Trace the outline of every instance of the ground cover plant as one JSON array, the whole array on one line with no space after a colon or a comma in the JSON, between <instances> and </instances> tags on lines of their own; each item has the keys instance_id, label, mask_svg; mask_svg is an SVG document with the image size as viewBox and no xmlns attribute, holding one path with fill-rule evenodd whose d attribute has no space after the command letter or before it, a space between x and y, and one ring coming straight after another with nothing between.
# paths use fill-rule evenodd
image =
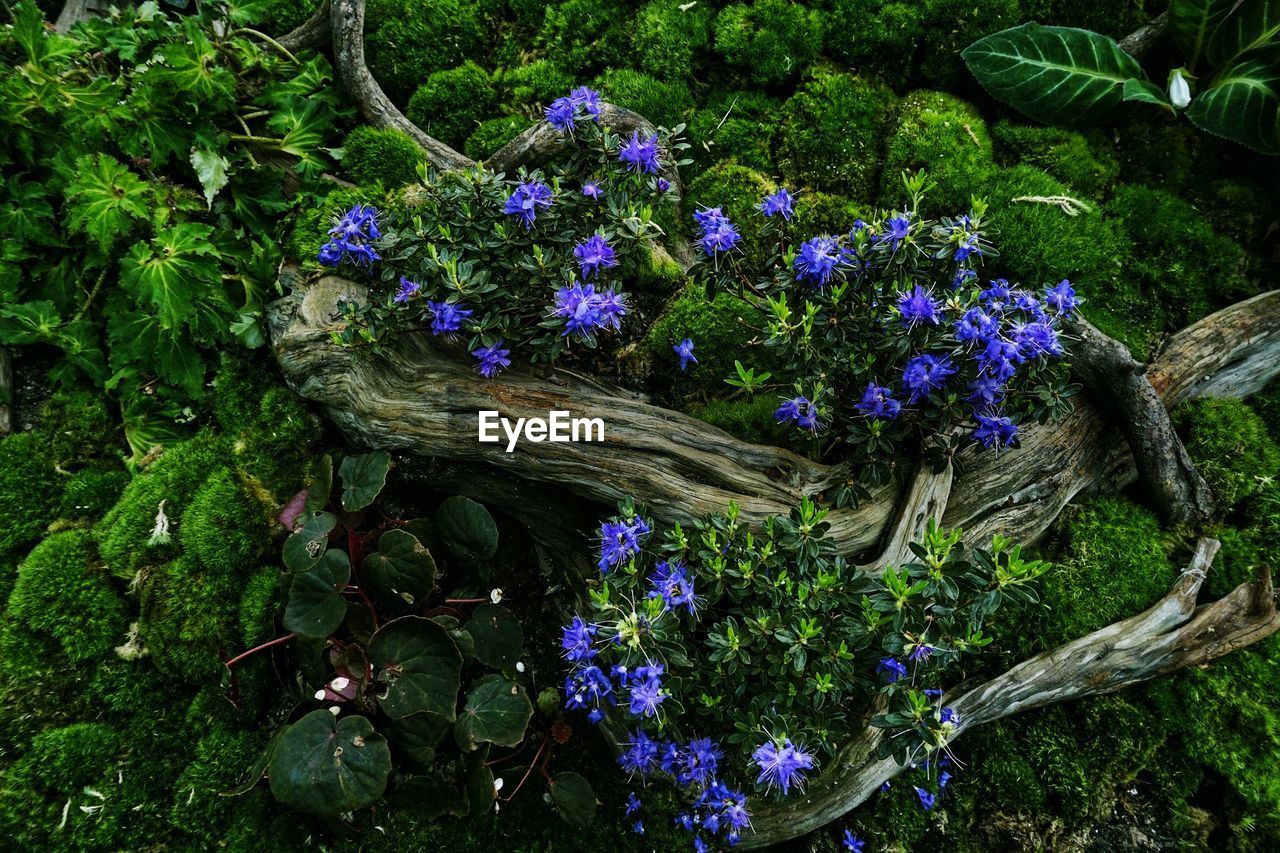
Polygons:
<instances>
[{"instance_id":1,"label":"ground cover plant","mask_svg":"<svg viewBox=\"0 0 1280 853\"><path fill-rule=\"evenodd\" d=\"M678 3L673 0L272 0L256 3L23 3L0 10L4 251L0 260L0 830L18 846L57 849L419 849L1268 850L1280 844L1276 615L1270 579L1280 508L1276 183L1273 3L807 0ZM476 450L475 409L544 416L549 405L603 416L605 443Z\"/></svg>"}]
</instances>

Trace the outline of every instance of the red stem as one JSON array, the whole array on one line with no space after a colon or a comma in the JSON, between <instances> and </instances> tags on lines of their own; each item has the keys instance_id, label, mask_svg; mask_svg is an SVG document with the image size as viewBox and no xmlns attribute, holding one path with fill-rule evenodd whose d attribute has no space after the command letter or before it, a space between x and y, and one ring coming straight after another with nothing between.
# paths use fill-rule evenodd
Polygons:
<instances>
[{"instance_id":1,"label":"red stem","mask_svg":"<svg viewBox=\"0 0 1280 853\"><path fill-rule=\"evenodd\" d=\"M531 774L548 742L548 739L544 739L538 750L522 778L510 795L501 801L506 802L510 802L516 795L525 782Z\"/></svg>"},{"instance_id":2,"label":"red stem","mask_svg":"<svg viewBox=\"0 0 1280 853\"><path fill-rule=\"evenodd\" d=\"M489 601L489 597L480 597L482 598L458 599L446 599L444 603L447 604L468 604L481 603Z\"/></svg>"},{"instance_id":3,"label":"red stem","mask_svg":"<svg viewBox=\"0 0 1280 853\"><path fill-rule=\"evenodd\" d=\"M229 669L237 663L246 658L260 651L273 646L281 644L293 639L297 636L295 631L288 634L259 645L238 655L230 660L225 662L225 666Z\"/></svg>"}]
</instances>

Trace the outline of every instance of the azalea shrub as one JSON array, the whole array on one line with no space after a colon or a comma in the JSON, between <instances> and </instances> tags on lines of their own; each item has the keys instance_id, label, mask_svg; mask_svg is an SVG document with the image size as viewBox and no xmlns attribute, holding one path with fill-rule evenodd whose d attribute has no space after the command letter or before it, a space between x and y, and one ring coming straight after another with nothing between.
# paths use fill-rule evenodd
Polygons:
<instances>
[{"instance_id":1,"label":"azalea shrub","mask_svg":"<svg viewBox=\"0 0 1280 853\"><path fill-rule=\"evenodd\" d=\"M602 338L617 333L630 312L630 296L620 285L629 261L664 232L655 220L655 208L667 201L672 186L663 173L685 147L677 138L681 128L620 137L600 122L599 94L582 87L550 104L546 119L566 139L565 153L545 169L522 170L512 177L477 167L463 171L431 172L387 211L358 204L335 221L318 260L371 281L374 298L364 305L345 304L348 326L334 337L340 344L376 344L395 330L420 329L444 339L463 339L483 377L493 378L516 358L548 362L574 347L594 348Z\"/></svg>"},{"instance_id":2,"label":"azalea shrub","mask_svg":"<svg viewBox=\"0 0 1280 853\"><path fill-rule=\"evenodd\" d=\"M996 615L1038 601L1034 582L1049 569L1048 563L1023 558L1020 547L997 535L988 549L965 549L959 531L944 531L931 522L908 563L873 571L847 563L828 536L828 510L807 499L785 517L774 517L754 531L741 519L736 505L690 526L656 531L648 518L628 502L600 528L599 583L590 590L590 605L563 628L562 650L570 668L565 685L566 709L583 712L591 723L610 718L628 728L619 762L638 782L666 778L689 792L691 808L680 820L704 843L716 837L732 844L748 825L751 797L790 795L832 758L877 701L882 704L871 724L887 730L879 754L905 764L929 763L934 771L927 787L920 786L920 803L928 809L945 786L948 743L959 721L946 702L946 691L992 642L989 627Z\"/></svg>"},{"instance_id":3,"label":"azalea shrub","mask_svg":"<svg viewBox=\"0 0 1280 853\"><path fill-rule=\"evenodd\" d=\"M749 393L776 388L782 394L775 418L811 439L813 455L846 457L854 463L855 475L833 495L836 505L846 505L892 475L895 460L914 446L939 463L974 442L995 450L1016 446L1021 421L1045 422L1069 412L1076 387L1070 383L1061 326L1080 303L1069 280L1034 289L978 275L981 260L997 254L984 226L987 204L975 198L970 212L939 220L924 219L917 211L930 186L927 175L903 176L909 202L904 210L878 212L868 220L856 219L845 233L806 235L792 231L793 195L784 187L760 200L756 215L764 219L759 240L773 248L764 275L752 276L743 261L741 229L718 207L694 211L700 260L696 271L710 291L729 291L757 306L767 323L760 336L778 368L768 373L739 363L730 383Z\"/></svg>"}]
</instances>

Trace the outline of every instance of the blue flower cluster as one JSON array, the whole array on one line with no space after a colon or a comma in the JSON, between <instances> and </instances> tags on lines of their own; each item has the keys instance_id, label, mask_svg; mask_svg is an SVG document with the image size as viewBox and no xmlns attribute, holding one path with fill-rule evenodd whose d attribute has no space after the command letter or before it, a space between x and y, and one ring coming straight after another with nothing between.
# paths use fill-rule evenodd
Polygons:
<instances>
[{"instance_id":1,"label":"blue flower cluster","mask_svg":"<svg viewBox=\"0 0 1280 853\"><path fill-rule=\"evenodd\" d=\"M819 411L817 405L801 394L792 398L784 400L774 413L775 420L781 423L792 423L801 428L814 432L821 430L824 425L819 419Z\"/></svg>"},{"instance_id":2,"label":"blue flower cluster","mask_svg":"<svg viewBox=\"0 0 1280 853\"><path fill-rule=\"evenodd\" d=\"M584 86L573 89L569 95L555 99L545 110L545 117L552 126L559 130L571 133L576 129L576 122L581 120L598 121L600 112L599 105L599 93Z\"/></svg>"},{"instance_id":3,"label":"blue flower cluster","mask_svg":"<svg viewBox=\"0 0 1280 853\"><path fill-rule=\"evenodd\" d=\"M552 311L553 316L563 319L564 325L563 335L573 334L584 338L593 335L598 329L620 329L621 319L627 312L625 296L610 289L597 291L594 285L576 283L558 289Z\"/></svg>"},{"instance_id":4,"label":"blue flower cluster","mask_svg":"<svg viewBox=\"0 0 1280 853\"><path fill-rule=\"evenodd\" d=\"M629 171L638 171L645 174L655 174L660 171L661 167L660 155L658 143L658 134L654 134L642 140L639 136L638 131L633 131L632 138L619 149L619 161L626 165Z\"/></svg>"},{"instance_id":5,"label":"blue flower cluster","mask_svg":"<svg viewBox=\"0 0 1280 853\"><path fill-rule=\"evenodd\" d=\"M721 208L716 207L697 211L693 215L700 234L698 242L703 253L710 258L735 249L742 238L738 229L723 212Z\"/></svg>"},{"instance_id":6,"label":"blue flower cluster","mask_svg":"<svg viewBox=\"0 0 1280 853\"><path fill-rule=\"evenodd\" d=\"M512 363L509 358L510 350L504 347L504 341L499 340L490 346L482 346L470 352L477 360L476 370L486 378L493 378Z\"/></svg>"},{"instance_id":7,"label":"blue flower cluster","mask_svg":"<svg viewBox=\"0 0 1280 853\"><path fill-rule=\"evenodd\" d=\"M639 551L642 544L652 531L651 525L641 516L636 515L628 519L609 521L602 524L599 533L601 542L598 566L603 574L631 560Z\"/></svg>"},{"instance_id":8,"label":"blue flower cluster","mask_svg":"<svg viewBox=\"0 0 1280 853\"><path fill-rule=\"evenodd\" d=\"M358 267L366 268L382 258L371 244L382 237L378 221L378 211L372 206L357 204L337 218L334 225L328 232L329 239L318 252L318 259L321 264L336 268L345 259Z\"/></svg>"},{"instance_id":9,"label":"blue flower cluster","mask_svg":"<svg viewBox=\"0 0 1280 853\"><path fill-rule=\"evenodd\" d=\"M794 745L790 739L783 739L781 743L770 738L753 752L753 759L760 771L757 780L757 784L766 784L769 788L778 787L785 796L793 785L803 788L805 771L813 768L815 761L814 755Z\"/></svg>"},{"instance_id":10,"label":"blue flower cluster","mask_svg":"<svg viewBox=\"0 0 1280 853\"><path fill-rule=\"evenodd\" d=\"M549 208L553 201L553 193L548 185L535 181L522 181L506 200L503 210L504 214L517 216L526 230L531 229L537 217L538 210Z\"/></svg>"},{"instance_id":11,"label":"blue flower cluster","mask_svg":"<svg viewBox=\"0 0 1280 853\"><path fill-rule=\"evenodd\" d=\"M607 269L617 266L618 262L615 250L608 243L604 236L596 234L574 247L574 254L584 279L593 278L601 269Z\"/></svg>"}]
</instances>

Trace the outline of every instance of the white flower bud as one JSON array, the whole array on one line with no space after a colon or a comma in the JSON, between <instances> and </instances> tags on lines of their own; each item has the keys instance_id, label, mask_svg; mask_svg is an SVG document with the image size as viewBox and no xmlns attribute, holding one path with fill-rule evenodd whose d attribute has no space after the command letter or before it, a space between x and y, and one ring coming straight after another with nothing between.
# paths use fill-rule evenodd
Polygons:
<instances>
[{"instance_id":1,"label":"white flower bud","mask_svg":"<svg viewBox=\"0 0 1280 853\"><path fill-rule=\"evenodd\" d=\"M339 692L345 689L350 683L349 679L345 677L339 676L331 681L330 686L335 692Z\"/></svg>"},{"instance_id":2,"label":"white flower bud","mask_svg":"<svg viewBox=\"0 0 1280 853\"><path fill-rule=\"evenodd\" d=\"M504 782L503 777L497 777L494 781L494 787L495 793L499 791L503 788Z\"/></svg>"},{"instance_id":3,"label":"white flower bud","mask_svg":"<svg viewBox=\"0 0 1280 853\"><path fill-rule=\"evenodd\" d=\"M493 604L499 604L503 598L503 591L499 588L494 588L491 592L490 599Z\"/></svg>"},{"instance_id":4,"label":"white flower bud","mask_svg":"<svg viewBox=\"0 0 1280 853\"><path fill-rule=\"evenodd\" d=\"M516 670L520 673L524 673L526 668L524 663L522 661L518 661L515 666Z\"/></svg>"},{"instance_id":5,"label":"white flower bud","mask_svg":"<svg viewBox=\"0 0 1280 853\"><path fill-rule=\"evenodd\" d=\"M315 700L324 700L326 693L325 689L319 689L314 695Z\"/></svg>"},{"instance_id":6,"label":"white flower bud","mask_svg":"<svg viewBox=\"0 0 1280 853\"><path fill-rule=\"evenodd\" d=\"M1171 76L1169 86L1169 100L1176 109L1183 109L1187 107L1191 100L1189 85L1182 73L1181 69L1176 69Z\"/></svg>"}]
</instances>

